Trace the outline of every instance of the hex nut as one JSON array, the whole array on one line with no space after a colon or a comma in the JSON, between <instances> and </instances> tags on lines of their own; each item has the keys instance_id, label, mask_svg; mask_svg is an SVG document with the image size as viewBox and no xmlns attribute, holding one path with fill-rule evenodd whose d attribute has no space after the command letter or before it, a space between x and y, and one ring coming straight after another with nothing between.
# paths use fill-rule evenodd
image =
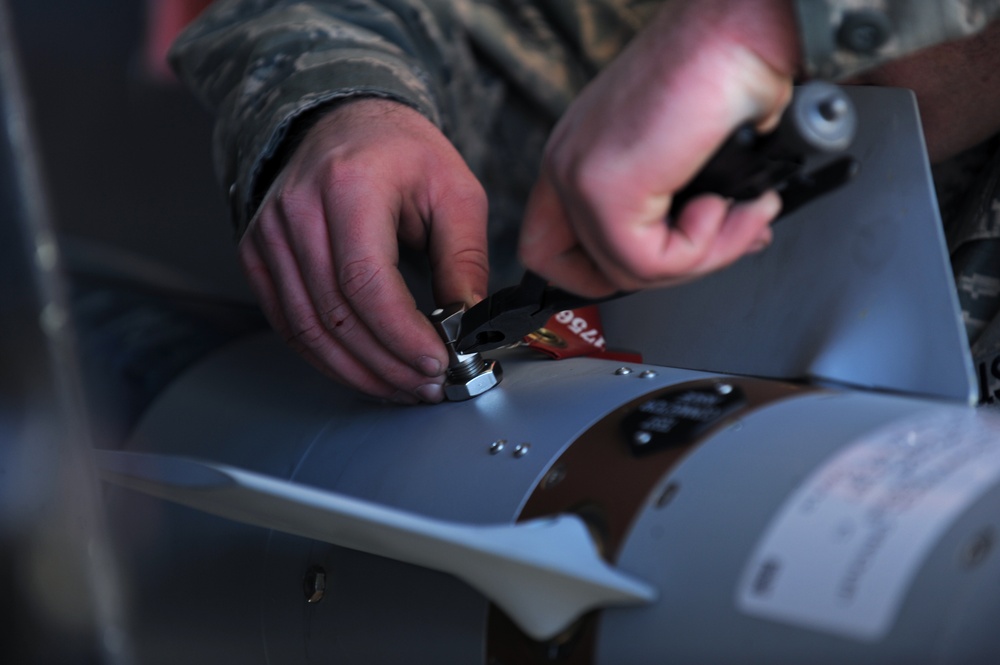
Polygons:
<instances>
[{"instance_id":1,"label":"hex nut","mask_svg":"<svg viewBox=\"0 0 1000 665\"><path fill-rule=\"evenodd\" d=\"M501 382L503 374L501 365L496 360L486 360L485 368L474 376L464 381L455 381L449 378L444 382L444 392L447 399L451 401L462 401L470 399L479 395L494 387Z\"/></svg>"}]
</instances>

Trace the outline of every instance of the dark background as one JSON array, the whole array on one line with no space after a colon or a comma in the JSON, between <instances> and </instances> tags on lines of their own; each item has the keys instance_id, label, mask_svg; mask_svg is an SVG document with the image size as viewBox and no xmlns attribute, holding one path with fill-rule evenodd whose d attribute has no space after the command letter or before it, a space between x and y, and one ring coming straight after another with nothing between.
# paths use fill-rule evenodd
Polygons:
<instances>
[{"instance_id":1,"label":"dark background","mask_svg":"<svg viewBox=\"0 0 1000 665\"><path fill-rule=\"evenodd\" d=\"M206 291L246 299L248 292L238 267L225 199L211 168L211 120L207 111L175 81L156 75L145 58L148 21L154 4L140 0L9 0L36 131L57 228L68 237L96 241L176 269L199 282Z\"/></svg>"}]
</instances>

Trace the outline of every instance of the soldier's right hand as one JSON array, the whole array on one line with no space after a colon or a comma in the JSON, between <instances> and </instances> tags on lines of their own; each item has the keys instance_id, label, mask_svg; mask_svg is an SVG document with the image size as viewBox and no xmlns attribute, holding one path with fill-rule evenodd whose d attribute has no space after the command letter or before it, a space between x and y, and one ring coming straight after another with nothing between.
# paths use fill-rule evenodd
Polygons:
<instances>
[{"instance_id":1,"label":"soldier's right hand","mask_svg":"<svg viewBox=\"0 0 1000 665\"><path fill-rule=\"evenodd\" d=\"M403 403L440 402L448 355L438 335L417 307L397 268L399 242L424 250L430 260L436 302L475 304L485 293L488 269L486 243L486 194L454 147L429 120L407 106L389 100L366 98L340 103L312 127L275 181L240 244L239 253L244 269L270 323L293 348L328 375L369 395Z\"/></svg>"}]
</instances>

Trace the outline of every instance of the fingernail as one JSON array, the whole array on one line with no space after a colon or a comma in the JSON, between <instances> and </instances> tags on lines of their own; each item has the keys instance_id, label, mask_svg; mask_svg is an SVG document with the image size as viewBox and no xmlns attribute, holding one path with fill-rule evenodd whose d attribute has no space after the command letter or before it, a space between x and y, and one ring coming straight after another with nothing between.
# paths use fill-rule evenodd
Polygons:
<instances>
[{"instance_id":1,"label":"fingernail","mask_svg":"<svg viewBox=\"0 0 1000 665\"><path fill-rule=\"evenodd\" d=\"M435 383L433 384L426 384L418 387L415 391L422 401L429 403L439 403L444 399L443 386L440 384Z\"/></svg>"},{"instance_id":2,"label":"fingernail","mask_svg":"<svg viewBox=\"0 0 1000 665\"><path fill-rule=\"evenodd\" d=\"M782 205L782 198L772 191L770 192L766 192L762 197L765 214L769 217L774 217L780 212Z\"/></svg>"},{"instance_id":3,"label":"fingernail","mask_svg":"<svg viewBox=\"0 0 1000 665\"><path fill-rule=\"evenodd\" d=\"M420 371L430 377L436 377L441 376L444 372L443 364L435 358L427 356L421 356L417 361L417 365Z\"/></svg>"}]
</instances>

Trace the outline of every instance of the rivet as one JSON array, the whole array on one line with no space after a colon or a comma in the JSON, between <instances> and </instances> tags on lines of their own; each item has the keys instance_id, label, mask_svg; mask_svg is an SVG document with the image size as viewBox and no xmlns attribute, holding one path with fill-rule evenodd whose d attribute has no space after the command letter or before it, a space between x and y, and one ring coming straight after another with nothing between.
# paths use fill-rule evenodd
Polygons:
<instances>
[{"instance_id":1,"label":"rivet","mask_svg":"<svg viewBox=\"0 0 1000 665\"><path fill-rule=\"evenodd\" d=\"M962 563L968 568L976 567L984 561L992 551L996 538L996 534L992 528L987 527L974 535L965 548L962 554Z\"/></svg>"},{"instance_id":2,"label":"rivet","mask_svg":"<svg viewBox=\"0 0 1000 665\"><path fill-rule=\"evenodd\" d=\"M659 374L653 370L645 370L639 374L639 377L645 379L655 378Z\"/></svg>"},{"instance_id":3,"label":"rivet","mask_svg":"<svg viewBox=\"0 0 1000 665\"><path fill-rule=\"evenodd\" d=\"M303 589L307 603L314 604L320 602L323 598L325 594L326 582L326 577L325 570L319 566L312 566L307 571L303 581Z\"/></svg>"},{"instance_id":4,"label":"rivet","mask_svg":"<svg viewBox=\"0 0 1000 665\"><path fill-rule=\"evenodd\" d=\"M515 458L521 458L525 456L529 452L530 448L530 443L519 443L514 449L513 454Z\"/></svg>"},{"instance_id":5,"label":"rivet","mask_svg":"<svg viewBox=\"0 0 1000 665\"><path fill-rule=\"evenodd\" d=\"M615 370L615 375L622 376L628 375L633 372L632 368L623 366Z\"/></svg>"},{"instance_id":6,"label":"rivet","mask_svg":"<svg viewBox=\"0 0 1000 665\"><path fill-rule=\"evenodd\" d=\"M850 111L850 107L845 99L841 97L835 97L835 98L823 101L818 108L820 114L827 122L834 122L842 118Z\"/></svg>"},{"instance_id":7,"label":"rivet","mask_svg":"<svg viewBox=\"0 0 1000 665\"><path fill-rule=\"evenodd\" d=\"M640 445L644 445L648 444L652 440L652 436L649 432L643 431L638 431L633 436L633 440L635 444Z\"/></svg>"},{"instance_id":8,"label":"rivet","mask_svg":"<svg viewBox=\"0 0 1000 665\"><path fill-rule=\"evenodd\" d=\"M657 498L655 504L656 508L662 508L668 505L675 497L679 490L679 484L676 482L670 482L663 490Z\"/></svg>"},{"instance_id":9,"label":"rivet","mask_svg":"<svg viewBox=\"0 0 1000 665\"><path fill-rule=\"evenodd\" d=\"M719 383L714 386L716 392L721 395L727 395L731 394L733 390L733 385L726 383Z\"/></svg>"},{"instance_id":10,"label":"rivet","mask_svg":"<svg viewBox=\"0 0 1000 665\"><path fill-rule=\"evenodd\" d=\"M566 476L566 465L563 463L559 463L552 467L543 479L541 485L543 489L548 489L560 483Z\"/></svg>"},{"instance_id":11,"label":"rivet","mask_svg":"<svg viewBox=\"0 0 1000 665\"><path fill-rule=\"evenodd\" d=\"M489 451L490 455L495 455L503 450L507 442L505 439L499 439L494 441L490 444Z\"/></svg>"}]
</instances>

